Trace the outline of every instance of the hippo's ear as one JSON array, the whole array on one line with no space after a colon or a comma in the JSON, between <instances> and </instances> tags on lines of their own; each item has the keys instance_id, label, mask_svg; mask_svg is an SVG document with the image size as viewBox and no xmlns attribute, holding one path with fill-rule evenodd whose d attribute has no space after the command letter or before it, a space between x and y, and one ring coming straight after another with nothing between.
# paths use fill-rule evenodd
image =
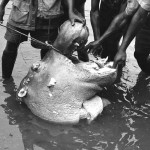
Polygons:
<instances>
[{"instance_id":1,"label":"hippo's ear","mask_svg":"<svg viewBox=\"0 0 150 150\"><path fill-rule=\"evenodd\" d=\"M108 100L104 98L101 98L103 103L103 107L105 107L109 105L110 104L112 103Z\"/></svg>"}]
</instances>

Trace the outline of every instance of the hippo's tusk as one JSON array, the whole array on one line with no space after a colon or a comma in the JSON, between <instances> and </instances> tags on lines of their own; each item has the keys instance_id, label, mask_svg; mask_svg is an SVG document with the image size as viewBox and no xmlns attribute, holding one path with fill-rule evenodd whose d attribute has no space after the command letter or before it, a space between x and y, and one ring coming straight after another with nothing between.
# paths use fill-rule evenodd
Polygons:
<instances>
[{"instance_id":1,"label":"hippo's tusk","mask_svg":"<svg viewBox=\"0 0 150 150\"><path fill-rule=\"evenodd\" d=\"M50 87L56 85L56 80L53 78L51 78L51 79L47 86Z\"/></svg>"},{"instance_id":2,"label":"hippo's tusk","mask_svg":"<svg viewBox=\"0 0 150 150\"><path fill-rule=\"evenodd\" d=\"M79 43L76 42L74 45L78 47L79 45L80 47Z\"/></svg>"},{"instance_id":3,"label":"hippo's tusk","mask_svg":"<svg viewBox=\"0 0 150 150\"><path fill-rule=\"evenodd\" d=\"M40 67L40 63L34 63L31 68L33 71L39 70L37 69Z\"/></svg>"},{"instance_id":4,"label":"hippo's tusk","mask_svg":"<svg viewBox=\"0 0 150 150\"><path fill-rule=\"evenodd\" d=\"M104 65L108 60L108 55L104 60Z\"/></svg>"},{"instance_id":5,"label":"hippo's tusk","mask_svg":"<svg viewBox=\"0 0 150 150\"><path fill-rule=\"evenodd\" d=\"M23 88L19 91L18 96L19 97L21 97L19 98L25 97L27 93L27 89Z\"/></svg>"},{"instance_id":6,"label":"hippo's tusk","mask_svg":"<svg viewBox=\"0 0 150 150\"><path fill-rule=\"evenodd\" d=\"M103 64L106 64L108 60L108 55L106 58L102 58L101 60Z\"/></svg>"}]
</instances>

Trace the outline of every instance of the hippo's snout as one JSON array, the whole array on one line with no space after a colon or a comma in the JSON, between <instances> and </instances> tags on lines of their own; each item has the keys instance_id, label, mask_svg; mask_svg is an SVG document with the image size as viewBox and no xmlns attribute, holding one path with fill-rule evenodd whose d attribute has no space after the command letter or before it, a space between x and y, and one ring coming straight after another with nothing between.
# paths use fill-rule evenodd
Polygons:
<instances>
[{"instance_id":1,"label":"hippo's snout","mask_svg":"<svg viewBox=\"0 0 150 150\"><path fill-rule=\"evenodd\" d=\"M67 21L65 22L61 25L59 34L54 43L53 46L58 49L66 56L71 56L73 52L77 50L82 44L86 44L89 34L89 31L87 27L88 26L83 26L83 24L76 22L74 26L72 26L70 21Z\"/></svg>"}]
</instances>

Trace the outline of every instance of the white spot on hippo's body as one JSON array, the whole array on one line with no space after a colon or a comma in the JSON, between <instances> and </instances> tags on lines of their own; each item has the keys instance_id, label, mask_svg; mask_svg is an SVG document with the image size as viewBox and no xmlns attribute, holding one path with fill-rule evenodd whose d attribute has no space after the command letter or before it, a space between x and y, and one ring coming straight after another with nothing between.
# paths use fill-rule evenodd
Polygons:
<instances>
[{"instance_id":1,"label":"white spot on hippo's body","mask_svg":"<svg viewBox=\"0 0 150 150\"><path fill-rule=\"evenodd\" d=\"M35 71L39 69L40 65L40 63L34 63L31 68L34 72Z\"/></svg>"},{"instance_id":2,"label":"white spot on hippo's body","mask_svg":"<svg viewBox=\"0 0 150 150\"><path fill-rule=\"evenodd\" d=\"M29 84L27 83L30 82L30 78L26 78L25 80L24 78L23 85Z\"/></svg>"},{"instance_id":3,"label":"white spot on hippo's body","mask_svg":"<svg viewBox=\"0 0 150 150\"><path fill-rule=\"evenodd\" d=\"M27 81L28 82L31 80L28 78Z\"/></svg>"},{"instance_id":4,"label":"white spot on hippo's body","mask_svg":"<svg viewBox=\"0 0 150 150\"><path fill-rule=\"evenodd\" d=\"M47 86L50 87L56 85L56 80L53 78L51 78L50 81Z\"/></svg>"},{"instance_id":5,"label":"white spot on hippo's body","mask_svg":"<svg viewBox=\"0 0 150 150\"><path fill-rule=\"evenodd\" d=\"M30 74L29 77L32 78L33 76L33 74Z\"/></svg>"},{"instance_id":6,"label":"white spot on hippo's body","mask_svg":"<svg viewBox=\"0 0 150 150\"><path fill-rule=\"evenodd\" d=\"M49 93L49 96L52 97L52 95L53 94Z\"/></svg>"},{"instance_id":7,"label":"white spot on hippo's body","mask_svg":"<svg viewBox=\"0 0 150 150\"><path fill-rule=\"evenodd\" d=\"M18 97L22 98L22 97L26 96L27 93L27 89L26 88L22 88L19 92L18 95Z\"/></svg>"},{"instance_id":8,"label":"white spot on hippo's body","mask_svg":"<svg viewBox=\"0 0 150 150\"><path fill-rule=\"evenodd\" d=\"M54 111L53 112L53 113L58 115L58 112Z\"/></svg>"},{"instance_id":9,"label":"white spot on hippo's body","mask_svg":"<svg viewBox=\"0 0 150 150\"><path fill-rule=\"evenodd\" d=\"M26 80L23 80L23 85L27 84L26 83Z\"/></svg>"}]
</instances>

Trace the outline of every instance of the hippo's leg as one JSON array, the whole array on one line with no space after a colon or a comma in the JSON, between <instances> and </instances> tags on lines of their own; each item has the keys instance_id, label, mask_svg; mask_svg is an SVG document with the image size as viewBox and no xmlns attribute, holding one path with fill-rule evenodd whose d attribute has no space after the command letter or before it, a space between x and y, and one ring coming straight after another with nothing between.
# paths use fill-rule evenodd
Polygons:
<instances>
[{"instance_id":1,"label":"hippo's leg","mask_svg":"<svg viewBox=\"0 0 150 150\"><path fill-rule=\"evenodd\" d=\"M111 103L106 99L102 98L98 96L93 97L92 99L88 100L83 103L83 107L86 111L88 115L87 116L88 123L90 123L102 112L104 107L105 107L109 104Z\"/></svg>"}]
</instances>

